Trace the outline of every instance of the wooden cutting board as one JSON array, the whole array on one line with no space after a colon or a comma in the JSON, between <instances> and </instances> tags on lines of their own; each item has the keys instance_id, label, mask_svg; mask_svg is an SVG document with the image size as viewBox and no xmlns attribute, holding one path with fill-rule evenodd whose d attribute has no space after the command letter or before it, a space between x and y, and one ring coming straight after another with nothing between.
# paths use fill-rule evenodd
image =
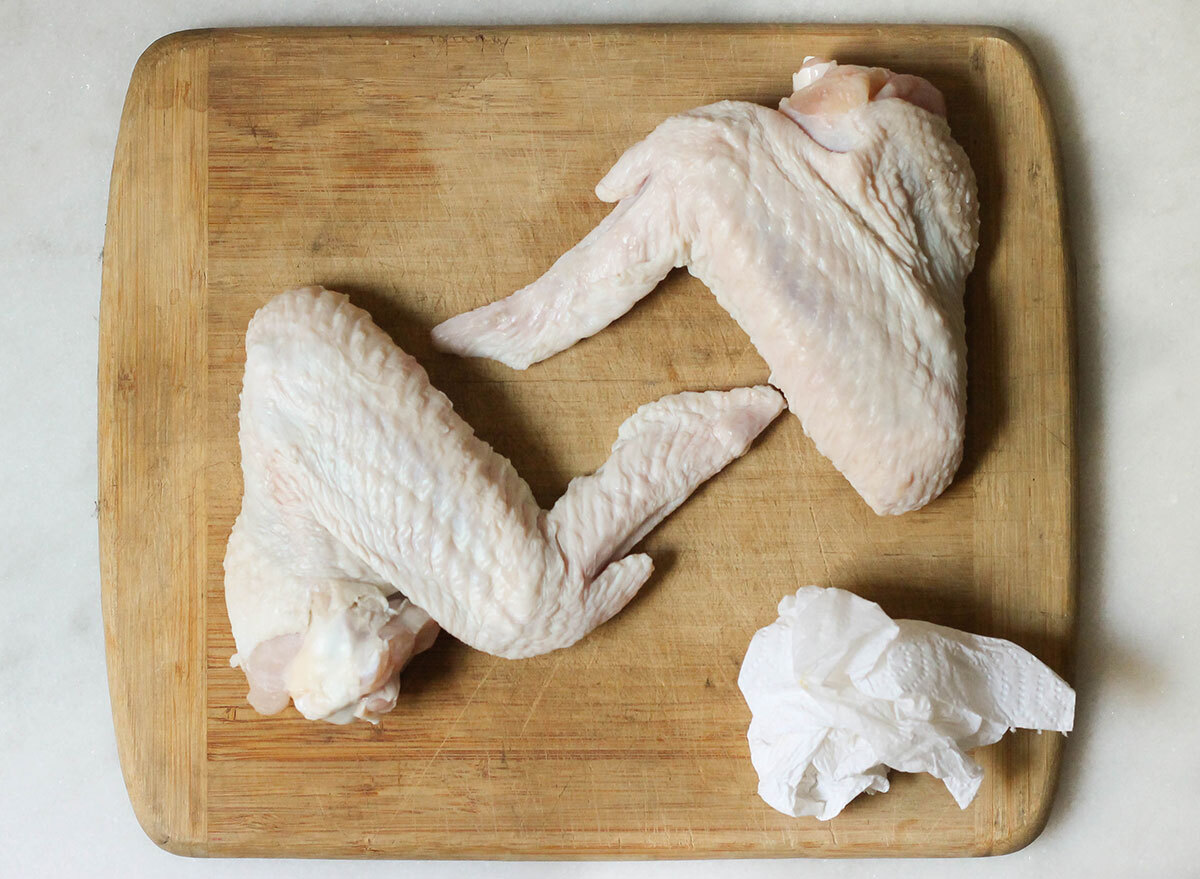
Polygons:
<instances>
[{"instance_id":1,"label":"wooden cutting board","mask_svg":"<svg viewBox=\"0 0 1200 879\"><path fill-rule=\"evenodd\" d=\"M727 26L213 31L172 35L148 49L132 75L116 151L104 259L99 376L101 562L109 678L121 761L134 810L150 837L172 852L200 855L544 858L992 854L1025 846L1046 822L1064 739L1021 731L978 753L987 775L977 800L963 812L932 777L894 775L892 793L858 800L828 824L776 814L757 797L736 673L753 632L774 620L777 601L803 584L841 585L879 602L892 616L921 618L1018 642L1066 674L1074 615L1073 417L1070 303L1058 167L1049 116L1027 52L1005 32L981 27ZM922 512L878 519L808 442L796 418L786 417L643 542L658 566L654 578L627 610L575 647L526 661L498 660L445 637L406 670L400 704L379 726L311 724L293 712L262 718L247 706L223 603L222 557L241 493L236 421L246 321L277 290L316 282L347 293L422 362L468 422L517 466L547 507L572 477L600 465L621 421L640 404L672 392L764 382L769 372L741 331L700 284L679 271L611 329L526 372L432 352L427 331L443 318L502 296L532 280L607 213L591 189L620 153L671 114L725 97L774 104L808 53L926 75L947 94L950 121L978 173L983 220L980 257L967 289L970 395L966 457L955 484Z\"/></svg>"}]
</instances>

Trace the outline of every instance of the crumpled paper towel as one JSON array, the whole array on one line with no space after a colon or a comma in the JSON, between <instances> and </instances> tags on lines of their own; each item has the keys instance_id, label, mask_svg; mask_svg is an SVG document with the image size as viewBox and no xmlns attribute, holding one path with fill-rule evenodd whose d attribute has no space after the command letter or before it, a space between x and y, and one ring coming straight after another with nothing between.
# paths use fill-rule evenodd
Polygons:
<instances>
[{"instance_id":1,"label":"crumpled paper towel","mask_svg":"<svg viewBox=\"0 0 1200 879\"><path fill-rule=\"evenodd\" d=\"M784 814L831 819L860 793L888 791L888 767L907 772L927 772L943 780L962 809L972 802L984 772L965 752L999 740L1012 727L1070 731L1073 724L1075 691L1031 654L1011 642L915 620L891 620L878 605L841 589L807 586L780 601L779 620L755 633L739 674L739 685L753 714L748 733L752 762L760 778L759 796Z\"/></svg>"}]
</instances>

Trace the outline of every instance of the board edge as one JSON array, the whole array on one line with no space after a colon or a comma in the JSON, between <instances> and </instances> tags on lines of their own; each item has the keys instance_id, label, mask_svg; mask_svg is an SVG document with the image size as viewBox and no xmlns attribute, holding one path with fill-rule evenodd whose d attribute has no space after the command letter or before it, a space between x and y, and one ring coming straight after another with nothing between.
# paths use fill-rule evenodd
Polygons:
<instances>
[{"instance_id":1,"label":"board edge","mask_svg":"<svg viewBox=\"0 0 1200 879\"><path fill-rule=\"evenodd\" d=\"M1036 58L1021 37L1011 29L998 26L975 27L974 42L986 44L991 50L1008 54L1010 63L1019 68L1035 97L1040 133L1046 140L1052 176L1054 227L1057 238L1054 246L1060 265L1062 279L1056 293L1064 309L1062 366L1067 398L1066 425L1068 456L1066 506L1067 557L1065 573L1068 627L1064 652L1063 678L1073 678L1073 646L1078 626L1078 573L1077 490L1078 452L1076 436L1076 349L1074 327L1074 275L1067 234L1064 181L1059 140ZM1052 735L1044 788L1037 800L1037 807L1024 815L1020 821L1006 827L1004 832L970 854L974 857L1002 856L1020 851L1038 839L1047 826L1057 796L1066 735Z\"/></svg>"},{"instance_id":2,"label":"board edge","mask_svg":"<svg viewBox=\"0 0 1200 879\"><path fill-rule=\"evenodd\" d=\"M190 731L203 737L190 748L191 760L177 761L154 737L140 734L158 715L128 687L132 665L152 651L164 620L139 614L138 598L157 588L191 589L193 583L130 582L117 558L128 533L128 518L148 520L156 513L159 528L180 510L130 508L119 489L124 472L118 449L134 438L139 377L121 373L119 354L136 333L121 321L136 295L123 292L123 272L137 273L138 267L121 258L126 245L138 253L138 240L127 240L120 210L122 190L146 184L131 154L145 108L152 104L153 90L167 84L176 95L173 67L189 56L198 63L206 92L207 56L211 30L186 30L163 36L147 46L134 64L122 109L110 180L102 266L97 380L98 524L101 593L108 685L118 759L132 811L145 835L161 849L180 856L206 855L203 796L196 797L197 780L203 785L203 760L196 765L196 750L203 756L205 728L202 722L189 724ZM198 602L199 652L193 657L158 655L155 671L178 674L190 659L201 677L206 674L203 652L203 602ZM169 116L204 115L203 96L184 94L166 108ZM201 238L192 273L203 298L206 269ZM203 721L203 692L200 709L190 720ZM131 644L126 639L131 632L145 637ZM166 565L178 574L178 567L169 559ZM160 423L166 430L178 424ZM206 210L200 210L203 227Z\"/></svg>"}]
</instances>

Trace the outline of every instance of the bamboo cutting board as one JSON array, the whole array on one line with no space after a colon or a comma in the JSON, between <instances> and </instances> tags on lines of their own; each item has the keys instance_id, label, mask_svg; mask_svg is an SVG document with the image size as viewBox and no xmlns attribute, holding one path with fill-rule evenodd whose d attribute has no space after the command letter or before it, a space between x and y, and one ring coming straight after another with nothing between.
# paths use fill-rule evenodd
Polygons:
<instances>
[{"instance_id":1,"label":"bamboo cutting board","mask_svg":"<svg viewBox=\"0 0 1200 879\"><path fill-rule=\"evenodd\" d=\"M1006 32L981 28L774 26L194 31L158 41L137 64L127 96L113 172L104 262L99 384L101 562L110 688L121 760L133 808L149 836L171 852L224 856L603 857L962 855L1008 852L1033 840L1048 816L1063 738L1021 731L978 753L987 775L977 800L963 812L932 777L894 775L892 793L859 800L828 824L776 814L758 798L745 735L749 717L735 682L750 636L774 619L777 600L804 584L841 585L879 602L888 611L1014 640L1065 673L1074 618L1073 432L1069 289L1057 161L1046 108L1027 54ZM223 604L222 559L241 490L236 424L245 324L275 291L316 282L347 293L426 366L466 420L518 467L544 506L605 458L618 424L640 404L671 392L763 382L769 372L743 334L699 283L678 272L611 329L526 372L432 352L427 331L441 319L504 295L533 279L607 212L591 189L620 153L670 114L722 98L776 103L807 53L926 75L947 94L952 126L979 175L983 241L967 293L970 393L966 458L954 486L922 512L878 519L805 438L797 419L786 417L643 542L658 572L625 612L573 648L522 662L476 653L444 635L405 672L400 705L379 726L310 724L293 712L262 718L248 707Z\"/></svg>"}]
</instances>

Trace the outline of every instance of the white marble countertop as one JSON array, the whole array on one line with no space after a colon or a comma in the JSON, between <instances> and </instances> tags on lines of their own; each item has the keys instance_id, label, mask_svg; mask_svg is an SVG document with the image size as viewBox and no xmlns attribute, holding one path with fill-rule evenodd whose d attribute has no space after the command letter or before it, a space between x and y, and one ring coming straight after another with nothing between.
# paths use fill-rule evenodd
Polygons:
<instances>
[{"instance_id":1,"label":"white marble countertop","mask_svg":"<svg viewBox=\"0 0 1200 879\"><path fill-rule=\"evenodd\" d=\"M0 431L4 548L0 569L5 611L0 626L0 814L8 876L279 876L279 863L194 861L167 855L142 835L125 795L114 746L104 667L96 530L96 367L100 265L109 175L123 96L133 63L152 40L175 30L205 26L276 24L447 24L715 20L956 22L1007 25L1029 44L1041 68L1061 138L1077 280L1080 520L1079 642L1076 654L1077 728L1065 750L1062 783L1048 828L1029 848L1009 856L978 861L745 861L692 863L689 875L701 876L1197 875L1200 765L1200 630L1198 467L1200 346L1189 331L1200 325L1200 150L1200 89L1186 68L1200 30L1200 6L1188 0L1103 4L1009 0L743 1L636 0L387 3L368 0L219 0L203 4L178 0L65 4L3 0L0 9L0 264L5 270L0 338ZM461 863L292 863L287 876L457 876ZM494 864L495 876L675 876L679 864Z\"/></svg>"}]
</instances>

